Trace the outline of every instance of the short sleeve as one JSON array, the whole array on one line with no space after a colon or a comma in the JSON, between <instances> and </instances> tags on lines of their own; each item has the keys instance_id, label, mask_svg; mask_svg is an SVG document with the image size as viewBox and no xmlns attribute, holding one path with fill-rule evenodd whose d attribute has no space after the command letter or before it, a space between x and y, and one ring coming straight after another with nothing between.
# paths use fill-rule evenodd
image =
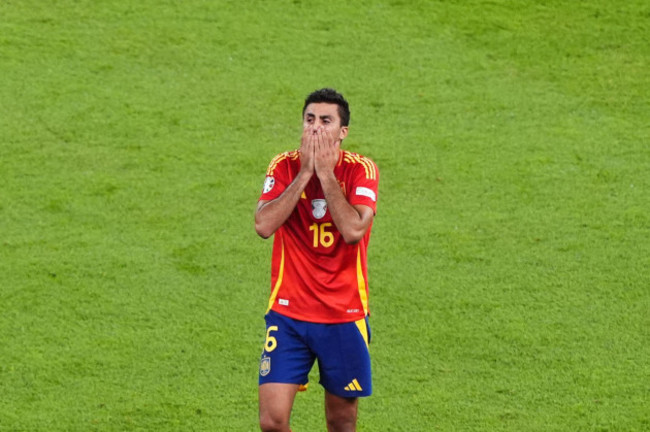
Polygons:
<instances>
[{"instance_id":1,"label":"short sleeve","mask_svg":"<svg viewBox=\"0 0 650 432\"><path fill-rule=\"evenodd\" d=\"M348 200L351 205L365 205L369 207L376 213L378 195L379 171L376 164L368 158L355 154L356 162L353 175L353 180L348 193Z\"/></svg>"},{"instance_id":2,"label":"short sleeve","mask_svg":"<svg viewBox=\"0 0 650 432\"><path fill-rule=\"evenodd\" d=\"M274 157L269 164L264 181L261 195L259 200L273 200L281 195L291 181L289 178L289 170L288 163L290 155L287 151Z\"/></svg>"}]
</instances>

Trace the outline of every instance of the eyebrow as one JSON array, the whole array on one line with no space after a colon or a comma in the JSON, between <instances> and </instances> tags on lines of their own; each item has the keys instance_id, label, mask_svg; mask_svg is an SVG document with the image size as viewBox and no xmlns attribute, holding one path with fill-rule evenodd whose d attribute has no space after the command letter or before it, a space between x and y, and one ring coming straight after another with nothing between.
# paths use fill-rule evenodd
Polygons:
<instances>
[{"instance_id":1,"label":"eyebrow","mask_svg":"<svg viewBox=\"0 0 650 432\"><path fill-rule=\"evenodd\" d=\"M322 115L318 118L323 119L332 119L335 118L331 115ZM307 112L305 115L307 116L305 117L316 117L315 114Z\"/></svg>"}]
</instances>

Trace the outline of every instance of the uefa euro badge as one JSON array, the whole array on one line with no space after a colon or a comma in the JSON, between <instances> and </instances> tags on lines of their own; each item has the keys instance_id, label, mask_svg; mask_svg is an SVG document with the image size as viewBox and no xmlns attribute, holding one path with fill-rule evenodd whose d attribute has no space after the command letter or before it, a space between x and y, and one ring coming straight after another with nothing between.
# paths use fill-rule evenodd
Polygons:
<instances>
[{"instance_id":1,"label":"uefa euro badge","mask_svg":"<svg viewBox=\"0 0 650 432\"><path fill-rule=\"evenodd\" d=\"M313 200L312 201L312 212L313 216L317 219L320 219L324 217L326 213L327 209L327 204L325 199L315 199Z\"/></svg>"},{"instance_id":2,"label":"uefa euro badge","mask_svg":"<svg viewBox=\"0 0 650 432\"><path fill-rule=\"evenodd\" d=\"M269 176L265 178L265 180L263 189L263 193L267 193L271 191L273 189L275 182L275 181L274 177Z\"/></svg>"},{"instance_id":3,"label":"uefa euro badge","mask_svg":"<svg viewBox=\"0 0 650 432\"><path fill-rule=\"evenodd\" d=\"M269 374L271 370L271 358L266 356L263 356L261 360L260 367L260 374L261 376L265 376Z\"/></svg>"}]
</instances>

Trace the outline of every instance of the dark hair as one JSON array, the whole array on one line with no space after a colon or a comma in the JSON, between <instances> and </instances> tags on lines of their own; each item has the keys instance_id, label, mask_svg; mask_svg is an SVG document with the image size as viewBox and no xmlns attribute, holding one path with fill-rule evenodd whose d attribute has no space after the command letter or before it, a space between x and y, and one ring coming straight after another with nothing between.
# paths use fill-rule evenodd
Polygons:
<instances>
[{"instance_id":1,"label":"dark hair","mask_svg":"<svg viewBox=\"0 0 650 432\"><path fill-rule=\"evenodd\" d=\"M303 116L308 105L314 103L329 103L338 105L338 112L341 122L341 126L348 126L350 119L350 111L348 102L345 99L342 94L331 88L322 88L324 89L317 90L311 93L305 100L302 112Z\"/></svg>"}]
</instances>

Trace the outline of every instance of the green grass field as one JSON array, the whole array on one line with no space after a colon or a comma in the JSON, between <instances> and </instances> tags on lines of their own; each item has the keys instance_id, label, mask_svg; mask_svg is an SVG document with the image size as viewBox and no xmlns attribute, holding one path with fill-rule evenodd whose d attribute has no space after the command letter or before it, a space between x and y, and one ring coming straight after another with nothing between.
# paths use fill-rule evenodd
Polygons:
<instances>
[{"instance_id":1,"label":"green grass field","mask_svg":"<svg viewBox=\"0 0 650 432\"><path fill-rule=\"evenodd\" d=\"M276 153L298 147L302 101L313 89L333 85L350 99L353 120L345 147L373 158L381 169L379 208L369 252L375 395L360 402L359 431L551 431L638 432L650 430L650 74L650 5L643 0L545 1L234 1L0 0L0 431L257 431L257 370L264 334L263 316L269 292L271 242L256 237L252 218L268 162ZM324 430L323 392L314 373L310 390L297 398L292 423L295 432Z\"/></svg>"}]
</instances>

